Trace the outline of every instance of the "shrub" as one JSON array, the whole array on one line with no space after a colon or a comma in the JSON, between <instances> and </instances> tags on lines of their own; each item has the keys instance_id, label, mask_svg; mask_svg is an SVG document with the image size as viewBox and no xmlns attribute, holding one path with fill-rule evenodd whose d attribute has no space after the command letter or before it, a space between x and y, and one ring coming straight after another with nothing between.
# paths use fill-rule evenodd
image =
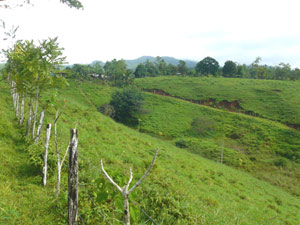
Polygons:
<instances>
[{"instance_id":1,"label":"shrub","mask_svg":"<svg viewBox=\"0 0 300 225\"><path fill-rule=\"evenodd\" d=\"M105 104L103 105L100 107L99 107L98 111L105 115L113 118L115 115L115 110L113 106L109 104Z\"/></svg>"},{"instance_id":2,"label":"shrub","mask_svg":"<svg viewBox=\"0 0 300 225\"><path fill-rule=\"evenodd\" d=\"M191 125L192 129L192 131L198 135L206 135L212 132L215 132L217 127L215 121L206 116L199 116L195 118L194 118Z\"/></svg>"},{"instance_id":3,"label":"shrub","mask_svg":"<svg viewBox=\"0 0 300 225\"><path fill-rule=\"evenodd\" d=\"M127 87L120 91L116 91L112 96L112 100L111 98L110 104L115 110L115 114L114 116L115 120L129 125L137 125L138 123L138 117L142 112L142 107L144 99L141 92L136 88L134 87Z\"/></svg>"},{"instance_id":4,"label":"shrub","mask_svg":"<svg viewBox=\"0 0 300 225\"><path fill-rule=\"evenodd\" d=\"M278 167L287 167L288 163L288 160L284 158L281 158L274 160L274 165Z\"/></svg>"}]
</instances>

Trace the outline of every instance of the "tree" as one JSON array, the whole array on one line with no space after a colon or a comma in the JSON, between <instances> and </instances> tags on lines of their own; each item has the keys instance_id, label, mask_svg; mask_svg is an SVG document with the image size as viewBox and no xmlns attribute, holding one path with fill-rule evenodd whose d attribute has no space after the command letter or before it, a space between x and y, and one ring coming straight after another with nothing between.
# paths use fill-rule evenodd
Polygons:
<instances>
[{"instance_id":1,"label":"tree","mask_svg":"<svg viewBox=\"0 0 300 225\"><path fill-rule=\"evenodd\" d=\"M114 118L118 121L127 124L136 125L138 122L138 117L142 112L142 107L144 99L143 95L142 94L137 88L133 87L128 87L120 91L116 91L112 96L110 103L114 108L115 112L115 114Z\"/></svg>"},{"instance_id":2,"label":"tree","mask_svg":"<svg viewBox=\"0 0 300 225\"><path fill-rule=\"evenodd\" d=\"M115 85L120 86L130 83L134 78L132 71L127 69L127 66L124 60L118 60L114 59L114 60L106 62L105 66L104 64L105 73L108 78L108 80L112 82Z\"/></svg>"},{"instance_id":3,"label":"tree","mask_svg":"<svg viewBox=\"0 0 300 225\"><path fill-rule=\"evenodd\" d=\"M101 62L98 61L94 63L91 65L91 72L99 75L103 73L104 71L103 66L102 68Z\"/></svg>"},{"instance_id":4,"label":"tree","mask_svg":"<svg viewBox=\"0 0 300 225\"><path fill-rule=\"evenodd\" d=\"M227 60L229 61L226 61L223 68L222 67L222 72L224 77L235 77L237 70L236 62L235 64L233 61Z\"/></svg>"},{"instance_id":5,"label":"tree","mask_svg":"<svg viewBox=\"0 0 300 225\"><path fill-rule=\"evenodd\" d=\"M14 0L14 1L13 5L10 1L4 0L0 0L0 8L8 8L8 9L16 7L21 7L27 4L32 4L30 0ZM60 0L60 2L67 5L71 8L73 7L77 9L83 9L83 7L82 3L78 0Z\"/></svg>"},{"instance_id":6,"label":"tree","mask_svg":"<svg viewBox=\"0 0 300 225\"><path fill-rule=\"evenodd\" d=\"M181 60L179 60L179 62L177 66L177 68L178 72L184 75L186 75L188 71L188 67L187 69L185 61Z\"/></svg>"},{"instance_id":7,"label":"tree","mask_svg":"<svg viewBox=\"0 0 300 225\"><path fill-rule=\"evenodd\" d=\"M159 72L157 68L153 63L148 60L145 63L146 76L148 77L149 76L153 77L159 74Z\"/></svg>"},{"instance_id":8,"label":"tree","mask_svg":"<svg viewBox=\"0 0 300 225\"><path fill-rule=\"evenodd\" d=\"M140 63L136 68L134 74L136 78L138 78L145 77L146 75L146 68L144 64Z\"/></svg>"},{"instance_id":9,"label":"tree","mask_svg":"<svg viewBox=\"0 0 300 225\"><path fill-rule=\"evenodd\" d=\"M166 75L167 71L167 65L164 59L158 56L156 58L155 65L159 74L162 75Z\"/></svg>"},{"instance_id":10,"label":"tree","mask_svg":"<svg viewBox=\"0 0 300 225\"><path fill-rule=\"evenodd\" d=\"M261 79L265 79L267 76L267 72L265 66L262 66L258 64L262 61L261 57L256 57L256 58L252 63L250 67L250 73L251 77Z\"/></svg>"},{"instance_id":11,"label":"tree","mask_svg":"<svg viewBox=\"0 0 300 225\"><path fill-rule=\"evenodd\" d=\"M219 64L215 59L210 57L209 57L204 58L204 59L197 63L196 68L196 72L197 72L204 75L210 75L208 74L216 75L216 72L217 74L219 68Z\"/></svg>"}]
</instances>

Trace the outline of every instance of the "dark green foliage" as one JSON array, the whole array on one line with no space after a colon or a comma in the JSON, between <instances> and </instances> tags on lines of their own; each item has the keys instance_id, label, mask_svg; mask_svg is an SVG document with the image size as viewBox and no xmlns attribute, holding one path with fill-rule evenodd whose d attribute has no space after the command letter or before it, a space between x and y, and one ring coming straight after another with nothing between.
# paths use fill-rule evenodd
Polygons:
<instances>
[{"instance_id":1,"label":"dark green foliage","mask_svg":"<svg viewBox=\"0 0 300 225\"><path fill-rule=\"evenodd\" d=\"M233 63L235 62L228 60L230 61L226 61L223 68L222 69L222 73L224 77L235 77L237 72L237 68L236 63Z\"/></svg>"},{"instance_id":2,"label":"dark green foliage","mask_svg":"<svg viewBox=\"0 0 300 225\"><path fill-rule=\"evenodd\" d=\"M115 110L113 106L109 104L105 104L103 105L98 109L100 113L101 112L103 114L112 118L115 117Z\"/></svg>"},{"instance_id":3,"label":"dark green foliage","mask_svg":"<svg viewBox=\"0 0 300 225\"><path fill-rule=\"evenodd\" d=\"M124 60L118 60L114 59L114 60L106 62L106 63L104 66L105 72L105 76L106 74L107 78L113 85L118 86L122 86L130 84L134 79L134 75L132 71L128 69Z\"/></svg>"},{"instance_id":4,"label":"dark green foliage","mask_svg":"<svg viewBox=\"0 0 300 225\"><path fill-rule=\"evenodd\" d=\"M187 69L185 61L181 60L179 60L179 63L177 67L179 73L183 75L187 74L188 70L188 67Z\"/></svg>"},{"instance_id":5,"label":"dark green foliage","mask_svg":"<svg viewBox=\"0 0 300 225\"><path fill-rule=\"evenodd\" d=\"M202 75L210 75L208 74L216 75L218 71L219 67L219 63L213 58L211 57L207 57L197 63L196 68L196 72L200 73Z\"/></svg>"},{"instance_id":6,"label":"dark green foliage","mask_svg":"<svg viewBox=\"0 0 300 225\"><path fill-rule=\"evenodd\" d=\"M134 74L136 78L141 78L146 76L146 68L144 64L139 64L136 68Z\"/></svg>"},{"instance_id":7,"label":"dark green foliage","mask_svg":"<svg viewBox=\"0 0 300 225\"><path fill-rule=\"evenodd\" d=\"M127 124L136 125L138 122L138 117L141 113L142 111L142 107L144 98L142 94L137 88L133 87L127 87L120 91L118 90L113 94L110 103L110 105L114 107L115 111L115 115L114 118L118 121Z\"/></svg>"},{"instance_id":8,"label":"dark green foliage","mask_svg":"<svg viewBox=\"0 0 300 225\"><path fill-rule=\"evenodd\" d=\"M77 0L60 0L61 2L66 4L70 7L72 8L73 7L79 9L83 9L83 6L81 2Z\"/></svg>"}]
</instances>

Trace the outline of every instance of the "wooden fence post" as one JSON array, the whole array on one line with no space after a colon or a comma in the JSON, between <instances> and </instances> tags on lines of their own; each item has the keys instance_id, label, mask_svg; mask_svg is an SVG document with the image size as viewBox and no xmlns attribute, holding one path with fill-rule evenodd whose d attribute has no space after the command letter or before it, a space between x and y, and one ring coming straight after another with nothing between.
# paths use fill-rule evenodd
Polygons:
<instances>
[{"instance_id":1,"label":"wooden fence post","mask_svg":"<svg viewBox=\"0 0 300 225\"><path fill-rule=\"evenodd\" d=\"M77 219L78 213L78 153L77 149L78 145L78 133L77 129L71 129L70 132L71 138L70 136L69 155L69 160L68 181L68 225L77 225L78 223Z\"/></svg>"}]
</instances>

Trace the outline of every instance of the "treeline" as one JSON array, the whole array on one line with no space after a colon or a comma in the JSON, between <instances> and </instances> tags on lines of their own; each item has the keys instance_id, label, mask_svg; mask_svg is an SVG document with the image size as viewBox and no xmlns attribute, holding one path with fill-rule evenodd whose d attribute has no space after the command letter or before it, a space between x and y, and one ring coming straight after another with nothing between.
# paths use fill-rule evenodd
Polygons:
<instances>
[{"instance_id":1,"label":"treeline","mask_svg":"<svg viewBox=\"0 0 300 225\"><path fill-rule=\"evenodd\" d=\"M70 77L83 79L86 78L99 78L105 81L110 82L115 85L120 86L131 83L136 78L162 76L174 75L191 76L208 76L240 78L259 79L286 80L300 80L300 68L291 68L290 64L282 63L275 66L261 65L261 58L257 57L250 65L243 64L239 64L230 60L225 61L223 68L220 66L218 61L211 57L207 57L197 63L196 68L188 68L184 60L179 60L178 65L168 64L162 57L156 57L156 61L152 62L148 60L145 62L140 64L133 70L128 69L125 60L114 60L106 62L102 68L100 61L89 65L75 64L71 67L66 68L66 72Z\"/></svg>"},{"instance_id":2,"label":"treeline","mask_svg":"<svg viewBox=\"0 0 300 225\"><path fill-rule=\"evenodd\" d=\"M292 69L289 64L281 63L276 66L260 65L261 59L262 58L258 57L249 65L244 64L242 65L237 63L230 60L226 61L223 67L220 66L218 61L211 57L207 57L202 60L198 62L195 68L187 68L185 63L182 59L177 66L170 64L167 65L165 61L162 58L158 57L154 63L148 61L144 63L139 64L136 69L134 73L136 78L143 77L149 77L164 75L177 75L200 76L217 76L241 78L268 79L279 80L300 80L300 69L298 68Z\"/></svg>"}]
</instances>

